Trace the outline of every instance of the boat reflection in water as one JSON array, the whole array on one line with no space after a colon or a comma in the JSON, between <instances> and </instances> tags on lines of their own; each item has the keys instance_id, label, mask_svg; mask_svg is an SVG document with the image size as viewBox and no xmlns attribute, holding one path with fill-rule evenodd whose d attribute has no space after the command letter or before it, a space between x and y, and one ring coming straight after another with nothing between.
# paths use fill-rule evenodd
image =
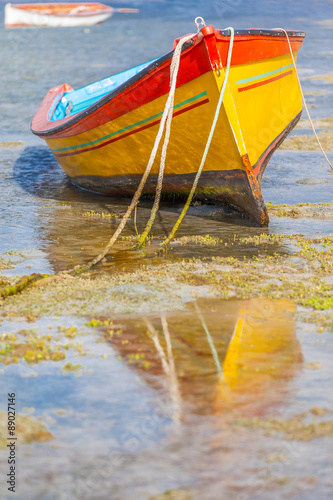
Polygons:
<instances>
[{"instance_id":1,"label":"boat reflection in water","mask_svg":"<svg viewBox=\"0 0 333 500\"><path fill-rule=\"evenodd\" d=\"M251 406L252 412L264 413L266 408L280 402L284 397L288 389L288 383L295 375L302 360L301 348L295 333L295 323L292 317L295 307L293 303L286 299L277 300L257 299L251 299L242 306L223 364L223 376L218 380L214 410L220 412L227 408Z\"/></svg>"},{"instance_id":2,"label":"boat reflection in water","mask_svg":"<svg viewBox=\"0 0 333 500\"><path fill-rule=\"evenodd\" d=\"M120 354L131 366L140 371L149 384L159 389L162 376L170 396L170 405L172 416L176 421L182 418L185 406L191 408L191 412L202 414L222 414L233 410L248 415L263 415L273 407L284 402L291 390L290 383L296 375L302 361L301 347L295 334L295 322L293 318L295 307L291 301L285 299L275 300L257 298L245 301L201 299L192 304L192 310L130 321L119 335L113 335L112 342Z\"/></svg>"}]
</instances>

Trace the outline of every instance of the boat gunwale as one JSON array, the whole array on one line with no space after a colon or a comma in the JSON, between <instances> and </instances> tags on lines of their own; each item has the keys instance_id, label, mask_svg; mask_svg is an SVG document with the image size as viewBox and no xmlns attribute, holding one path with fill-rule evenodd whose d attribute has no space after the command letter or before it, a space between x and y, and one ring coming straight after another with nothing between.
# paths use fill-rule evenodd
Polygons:
<instances>
[{"instance_id":1,"label":"boat gunwale","mask_svg":"<svg viewBox=\"0 0 333 500\"><path fill-rule=\"evenodd\" d=\"M56 134L68 128L99 109L101 107L109 102L115 97L140 80L152 70L156 69L168 60L173 58L174 49L149 65L141 71L99 100L94 104L86 109L78 113L63 123L51 129L36 132L33 128L31 123L31 130L35 135L42 136L47 136ZM194 40L190 40L184 44L182 48L182 52L186 50L194 44ZM60 99L64 92L59 97L59 93L54 97ZM40 110L39 108L35 116L35 118ZM51 124L51 120L46 120Z\"/></svg>"},{"instance_id":2,"label":"boat gunwale","mask_svg":"<svg viewBox=\"0 0 333 500\"><path fill-rule=\"evenodd\" d=\"M40 130L33 128L34 119L44 113L45 118L43 119L44 125L46 121L50 126L54 123L47 117L55 98L61 99L64 93L58 92L49 105L47 110L41 108L51 92L60 89L69 84L63 84L50 90L46 95L43 102L37 111L31 123L31 131L36 135L42 137L52 136L62 132L84 119L95 112L123 92L139 81L152 71L157 69L164 63L172 58L175 48L160 57L137 74L103 97L94 104L71 117L62 118L62 123L54 127ZM255 37L261 39L265 37L274 38L278 37L280 39L286 36L284 33L274 29L268 30L252 29L246 30L235 30L235 36L241 37L236 41L241 42ZM194 37L184 44L182 48L182 52L199 44L204 38L200 32L192 35ZM287 31L288 36L291 36L295 42L301 39L303 40L306 36L305 32L297 31ZM215 30L215 36L220 35L220 41L227 42L230 37L230 30Z\"/></svg>"},{"instance_id":3,"label":"boat gunwale","mask_svg":"<svg viewBox=\"0 0 333 500\"><path fill-rule=\"evenodd\" d=\"M278 28L274 29L268 29L262 30L264 29L250 28L252 29L239 30L235 30L234 36L256 36L254 35L261 36L286 38L285 33ZM297 38L306 38L306 33L302 31L294 30L286 30L288 37ZM227 28L226 30L216 30L219 34L225 38L230 36L230 32Z\"/></svg>"}]
</instances>

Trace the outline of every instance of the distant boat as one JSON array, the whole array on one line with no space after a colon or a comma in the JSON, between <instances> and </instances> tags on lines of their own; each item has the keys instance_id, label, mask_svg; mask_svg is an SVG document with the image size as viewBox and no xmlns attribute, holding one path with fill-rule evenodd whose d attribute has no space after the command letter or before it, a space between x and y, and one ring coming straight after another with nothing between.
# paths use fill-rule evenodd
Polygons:
<instances>
[{"instance_id":1,"label":"distant boat","mask_svg":"<svg viewBox=\"0 0 333 500\"><path fill-rule=\"evenodd\" d=\"M5 28L33 27L62 27L87 26L101 23L113 15L114 12L127 13L138 12L138 9L121 8L117 9L100 3L45 3L15 4L7 3L5 6Z\"/></svg>"},{"instance_id":2,"label":"distant boat","mask_svg":"<svg viewBox=\"0 0 333 500\"><path fill-rule=\"evenodd\" d=\"M32 132L45 140L57 161L74 184L89 190L109 195L133 195L145 170L155 139L170 86L170 63L173 55L172 51L163 56L77 90L65 83L49 91L32 121ZM267 211L260 189L261 178L269 159L300 118L302 110L301 93L285 34L280 30L247 29L235 31L229 78L221 110L204 168L196 190L196 197L208 203L229 205L261 226L267 226L269 221ZM230 30L215 30L213 26L205 26L182 47L175 95L172 127L163 182L163 193L188 195L204 151L224 79L230 36ZM287 31L295 57L303 42L306 33L298 31ZM155 193L158 168L157 161L146 183L144 193L151 194Z\"/></svg>"}]
</instances>

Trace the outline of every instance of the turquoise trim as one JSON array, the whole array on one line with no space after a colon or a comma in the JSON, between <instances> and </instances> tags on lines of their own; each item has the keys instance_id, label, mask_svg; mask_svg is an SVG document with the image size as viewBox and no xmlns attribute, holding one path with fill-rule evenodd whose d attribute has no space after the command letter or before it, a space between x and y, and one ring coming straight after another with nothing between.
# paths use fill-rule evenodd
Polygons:
<instances>
[{"instance_id":1,"label":"turquoise trim","mask_svg":"<svg viewBox=\"0 0 333 500\"><path fill-rule=\"evenodd\" d=\"M262 74L256 76L241 80L237 81L236 82L237 85L241 85L247 83L266 77L276 74L280 73L285 70L292 68L293 68L293 64L289 64L281 68Z\"/></svg>"},{"instance_id":2,"label":"turquoise trim","mask_svg":"<svg viewBox=\"0 0 333 500\"><path fill-rule=\"evenodd\" d=\"M51 149L52 152L59 152L78 149L81 148L99 143L123 132L143 124L161 116L162 116L163 112L157 114L136 123L123 128L117 131L107 135L103 137L90 142L74 146L67 147L58 149ZM191 102L207 95L206 91L201 93L180 103L175 105L172 109L176 109L182 106Z\"/></svg>"},{"instance_id":3,"label":"turquoise trim","mask_svg":"<svg viewBox=\"0 0 333 500\"><path fill-rule=\"evenodd\" d=\"M67 112L71 116L87 108L121 85L140 72L158 59L152 60L106 78L76 90L64 93L64 94L61 100L58 104L50 121L56 121L67 116L66 110L68 105L71 104L71 109Z\"/></svg>"}]
</instances>

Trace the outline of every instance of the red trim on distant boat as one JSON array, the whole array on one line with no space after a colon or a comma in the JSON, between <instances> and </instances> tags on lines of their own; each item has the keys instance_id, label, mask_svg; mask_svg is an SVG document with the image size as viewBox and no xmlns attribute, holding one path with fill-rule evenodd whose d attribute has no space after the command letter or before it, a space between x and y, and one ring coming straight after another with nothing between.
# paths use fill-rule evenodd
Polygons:
<instances>
[{"instance_id":1,"label":"red trim on distant boat","mask_svg":"<svg viewBox=\"0 0 333 500\"><path fill-rule=\"evenodd\" d=\"M113 8L107 5L98 2L88 3L70 3L52 2L50 3L37 3L15 4L11 4L12 9L13 8L35 13L47 15L52 15L55 13L64 13L66 14L73 11L73 9L77 9L78 14L83 11L87 12L88 11L92 12L103 11L103 12L108 11L114 10Z\"/></svg>"},{"instance_id":2,"label":"red trim on distant boat","mask_svg":"<svg viewBox=\"0 0 333 500\"><path fill-rule=\"evenodd\" d=\"M260 82L255 83L244 87L238 88L238 92L240 92L248 90L267 84L282 78L291 74L293 70L291 70L287 72Z\"/></svg>"},{"instance_id":3,"label":"red trim on distant boat","mask_svg":"<svg viewBox=\"0 0 333 500\"><path fill-rule=\"evenodd\" d=\"M109 140L99 145L77 151L66 153L59 154L53 153L55 157L59 158L62 157L72 156L80 154L98 149L117 141L134 134L138 132L142 131L156 125L160 123L161 119L160 119L148 124L143 126L132 131L126 133L115 138ZM209 98L199 102L173 113L173 117L174 117L209 102Z\"/></svg>"}]
</instances>

